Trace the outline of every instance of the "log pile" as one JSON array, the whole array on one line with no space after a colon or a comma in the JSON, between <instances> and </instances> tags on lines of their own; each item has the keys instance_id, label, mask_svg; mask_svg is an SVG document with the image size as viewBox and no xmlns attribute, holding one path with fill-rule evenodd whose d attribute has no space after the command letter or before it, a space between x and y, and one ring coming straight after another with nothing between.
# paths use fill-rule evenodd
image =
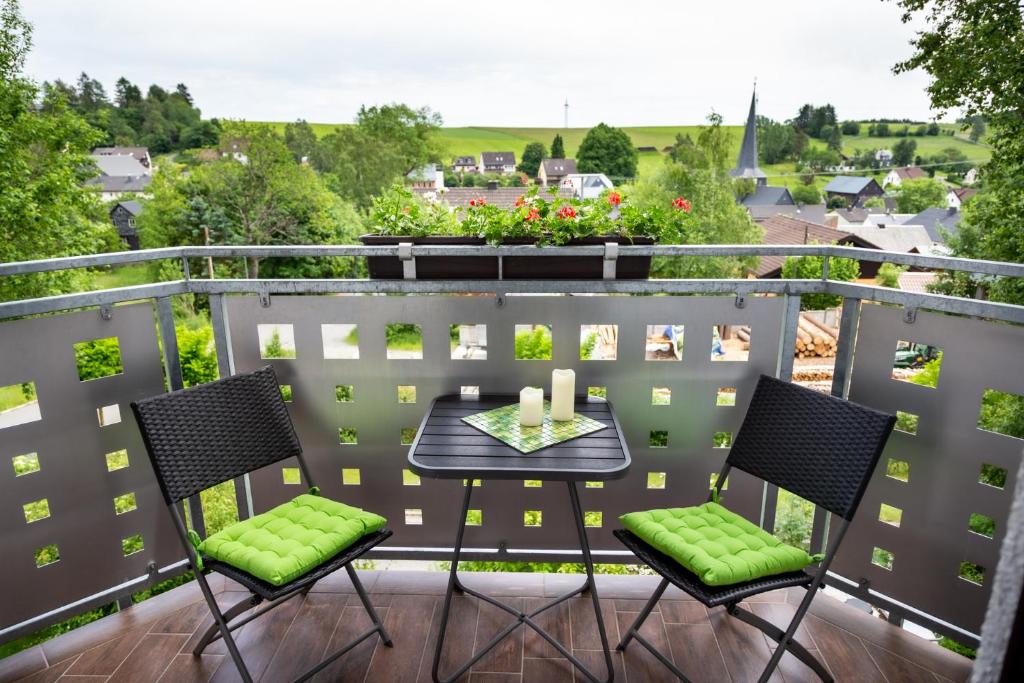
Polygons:
<instances>
[{"instance_id":1,"label":"log pile","mask_svg":"<svg viewBox=\"0 0 1024 683\"><path fill-rule=\"evenodd\" d=\"M800 358L815 357L834 357L837 349L838 329L831 328L811 317L801 314L797 331L795 355Z\"/></svg>"}]
</instances>

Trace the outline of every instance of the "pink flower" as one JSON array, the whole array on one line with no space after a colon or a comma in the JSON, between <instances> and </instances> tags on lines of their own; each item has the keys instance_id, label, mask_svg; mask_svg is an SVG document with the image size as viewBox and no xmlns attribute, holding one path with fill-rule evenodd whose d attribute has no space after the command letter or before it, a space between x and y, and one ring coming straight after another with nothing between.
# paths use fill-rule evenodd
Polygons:
<instances>
[{"instance_id":1,"label":"pink flower","mask_svg":"<svg viewBox=\"0 0 1024 683\"><path fill-rule=\"evenodd\" d=\"M672 206L677 209L689 213L691 212L692 208L691 202L683 197L679 196L672 202Z\"/></svg>"}]
</instances>

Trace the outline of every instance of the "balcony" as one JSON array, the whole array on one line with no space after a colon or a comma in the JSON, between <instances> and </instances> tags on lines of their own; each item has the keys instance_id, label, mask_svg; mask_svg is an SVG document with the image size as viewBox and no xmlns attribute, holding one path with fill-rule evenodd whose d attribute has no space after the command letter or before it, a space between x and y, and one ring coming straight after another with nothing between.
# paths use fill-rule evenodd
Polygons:
<instances>
[{"instance_id":1,"label":"balcony","mask_svg":"<svg viewBox=\"0 0 1024 683\"><path fill-rule=\"evenodd\" d=\"M209 303L220 375L274 365L314 474L326 495L385 514L396 535L373 555L375 560L444 561L452 546L460 482L420 480L406 471L406 440L433 396L464 392L514 392L526 384L545 385L554 367L575 367L578 387L613 400L634 460L624 480L580 489L596 561L615 565L632 559L611 534L617 517L627 511L700 502L723 459L760 374L792 378L801 295L828 293L842 298L842 320L830 392L902 416L827 580L834 592L817 597L803 635L840 680L967 680L971 662L899 627L905 622L977 646L989 601L1002 602L999 586L1020 586L1021 576L997 567L1009 524L1023 442L983 420L989 396L1024 397L1024 307L827 280L428 281L415 279L415 264L402 280L217 280L190 277L204 258L394 256L399 247L180 248L0 265L0 277L157 260L181 264L180 280L0 304L1 388L31 385L34 399L0 420L0 478L0 526L5 552L0 642L6 642L99 606L118 603L123 610L1 661L0 680L86 674L131 680L221 680L234 672L220 649L194 660L185 645L205 617L193 583L129 607L130 595L181 573L186 565L127 405L183 383L172 311L174 297L197 294ZM468 559L480 561L579 562L562 490L518 482L484 481L478 524L467 530ZM425 680L444 574L371 570L366 582L397 642L394 652L367 643L331 669L344 680ZM674 593L645 628L695 680L749 680L771 652L762 635ZM243 652L268 681L283 680L350 628L346 582L341 576L319 583L310 595L242 628ZM805 255L879 261L998 277L1023 277L1024 266L826 246L636 247L619 248L620 254L699 258L727 255ZM731 475L726 499L737 511L772 531L794 522L801 530L797 541L816 551L829 536L829 515L738 472ZM570 680L568 666L528 633L478 664L470 680ZM239 517L261 512L297 493L303 483L287 461L230 483ZM653 589L653 576L605 576L598 583L613 636ZM466 579L527 602L557 592L572 578L559 574L480 573ZM467 648L498 626L499 616L465 597L453 647ZM897 349L939 349L943 358L934 382L908 382L908 373L892 369ZM593 650L592 635L569 603L548 618L578 653ZM117 372L81 379L82 344L99 339L116 352ZM534 247L413 247L404 257L537 254ZM642 649L632 647L619 661L625 680L660 680L666 675ZM517 333L538 330L550 343L541 359L517 359ZM779 621L792 610L789 594L777 592L750 608ZM749 329L749 342L726 339L724 357L712 351L716 331ZM682 344L660 356L650 333L670 327ZM812 680L812 673L786 655L778 680ZM607 255L603 246L543 249L554 255ZM187 505L193 527L205 531L202 499ZM596 355L580 350L597 328L606 331ZM415 344L388 334L395 323L415 332Z\"/></svg>"}]
</instances>

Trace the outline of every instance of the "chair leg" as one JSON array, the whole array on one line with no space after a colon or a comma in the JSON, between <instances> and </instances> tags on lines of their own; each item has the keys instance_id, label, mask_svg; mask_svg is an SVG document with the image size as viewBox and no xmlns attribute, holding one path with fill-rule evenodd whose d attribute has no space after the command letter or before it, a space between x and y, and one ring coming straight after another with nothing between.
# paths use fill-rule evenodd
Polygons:
<instances>
[{"instance_id":1,"label":"chair leg","mask_svg":"<svg viewBox=\"0 0 1024 683\"><path fill-rule=\"evenodd\" d=\"M345 568L350 578L363 605L375 626L380 633L383 643L388 647L393 647L393 643L384 626L378 614L374 608L356 572L350 564L346 564Z\"/></svg>"},{"instance_id":2,"label":"chair leg","mask_svg":"<svg viewBox=\"0 0 1024 683\"><path fill-rule=\"evenodd\" d=\"M193 563L196 578L201 590L231 657L244 683L253 683L252 678L241 656L226 620L221 612L205 577L202 572L197 569Z\"/></svg>"},{"instance_id":3,"label":"chair leg","mask_svg":"<svg viewBox=\"0 0 1024 683\"><path fill-rule=\"evenodd\" d=\"M825 666L800 643L794 639L794 635L807 611L814 596L816 590L808 590L786 630L784 631L760 617L733 604L726 607L729 614L757 628L778 643L776 649L758 680L762 683L767 682L787 650L816 673L825 683L833 683L834 679Z\"/></svg>"},{"instance_id":4,"label":"chair leg","mask_svg":"<svg viewBox=\"0 0 1024 683\"><path fill-rule=\"evenodd\" d=\"M639 630L669 585L669 581L663 578L661 582L655 591L625 635L615 649L620 651L624 650L632 639L638 635Z\"/></svg>"},{"instance_id":5,"label":"chair leg","mask_svg":"<svg viewBox=\"0 0 1024 683\"><path fill-rule=\"evenodd\" d=\"M241 614L259 604L262 600L256 595L249 595L230 607L222 613L223 620L230 625L231 621ZM217 637L220 632L219 625L215 617L212 622L207 628L193 650L193 654L197 656L202 654L206 647Z\"/></svg>"}]
</instances>

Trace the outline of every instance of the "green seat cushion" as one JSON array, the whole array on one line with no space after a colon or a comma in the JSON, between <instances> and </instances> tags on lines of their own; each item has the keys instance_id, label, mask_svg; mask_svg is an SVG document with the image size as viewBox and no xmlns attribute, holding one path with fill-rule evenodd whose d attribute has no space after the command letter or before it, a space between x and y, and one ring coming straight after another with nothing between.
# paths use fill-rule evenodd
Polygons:
<instances>
[{"instance_id":1,"label":"green seat cushion","mask_svg":"<svg viewBox=\"0 0 1024 683\"><path fill-rule=\"evenodd\" d=\"M804 551L786 544L749 521L715 502L708 502L700 506L652 510L625 514L620 519L625 528L656 549L669 556L698 577L707 585L720 586L746 582L762 577L800 570L817 560Z\"/></svg>"},{"instance_id":2,"label":"green seat cushion","mask_svg":"<svg viewBox=\"0 0 1024 683\"><path fill-rule=\"evenodd\" d=\"M310 494L302 494L290 501L259 515L232 525L210 536L199 545L199 551L205 556L231 565L276 586L280 586L298 578L322 564L364 536L382 529L387 521L383 517L330 499Z\"/></svg>"}]
</instances>

